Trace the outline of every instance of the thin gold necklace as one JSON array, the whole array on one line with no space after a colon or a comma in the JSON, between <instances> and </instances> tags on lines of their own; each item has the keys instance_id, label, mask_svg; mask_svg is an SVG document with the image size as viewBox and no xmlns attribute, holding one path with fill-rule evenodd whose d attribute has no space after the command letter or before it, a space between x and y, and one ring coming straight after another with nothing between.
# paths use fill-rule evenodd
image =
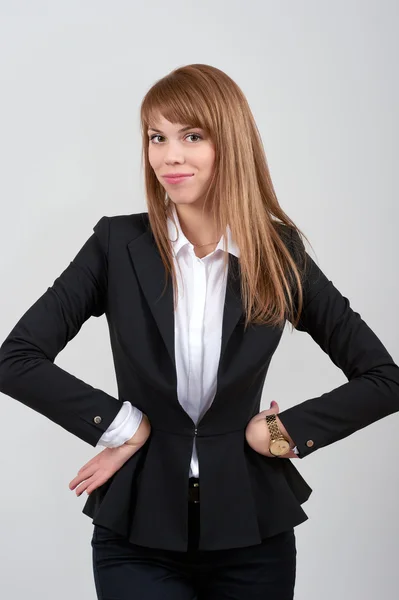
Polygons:
<instances>
[{"instance_id":1,"label":"thin gold necklace","mask_svg":"<svg viewBox=\"0 0 399 600\"><path fill-rule=\"evenodd\" d=\"M209 243L200 245L196 244L193 244L194 247L202 247L204 246L218 243L218 241L216 241Z\"/></svg>"}]
</instances>

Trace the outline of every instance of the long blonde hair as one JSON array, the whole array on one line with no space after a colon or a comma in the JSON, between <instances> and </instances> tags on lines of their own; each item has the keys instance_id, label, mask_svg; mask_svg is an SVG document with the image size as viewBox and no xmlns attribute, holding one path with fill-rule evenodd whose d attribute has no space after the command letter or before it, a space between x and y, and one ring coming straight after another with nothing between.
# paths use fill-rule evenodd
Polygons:
<instances>
[{"instance_id":1,"label":"long blonde hair","mask_svg":"<svg viewBox=\"0 0 399 600\"><path fill-rule=\"evenodd\" d=\"M145 186L150 226L165 268L166 280L171 274L174 285L174 301L176 307L176 276L167 227L168 203L165 190L158 180L149 162L148 155L149 142L148 131L160 114L173 123L180 123L204 129L213 141L215 148L215 163L212 177L206 193L205 203L210 202L216 231L224 231L229 224L232 235L240 250L239 264L242 296L245 313L245 328L250 323L283 326L287 318L295 326L298 322L303 305L302 270L303 260L297 261L284 238L292 241L303 259L307 258L301 235L308 239L280 207L272 182L260 134L245 96L237 84L223 71L205 64L192 64L175 69L152 86L143 99L140 112ZM288 238L280 234L288 231ZM223 260L228 261L228 253Z\"/></svg>"}]
</instances>

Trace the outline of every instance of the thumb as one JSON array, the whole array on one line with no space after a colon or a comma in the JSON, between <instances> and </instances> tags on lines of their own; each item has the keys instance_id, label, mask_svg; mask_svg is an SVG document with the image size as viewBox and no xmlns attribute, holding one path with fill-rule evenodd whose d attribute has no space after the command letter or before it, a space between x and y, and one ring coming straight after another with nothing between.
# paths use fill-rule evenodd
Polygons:
<instances>
[{"instance_id":1,"label":"thumb","mask_svg":"<svg viewBox=\"0 0 399 600\"><path fill-rule=\"evenodd\" d=\"M277 402L273 400L270 404L270 409L267 410L267 413L270 414L278 414L279 410L279 406Z\"/></svg>"}]
</instances>

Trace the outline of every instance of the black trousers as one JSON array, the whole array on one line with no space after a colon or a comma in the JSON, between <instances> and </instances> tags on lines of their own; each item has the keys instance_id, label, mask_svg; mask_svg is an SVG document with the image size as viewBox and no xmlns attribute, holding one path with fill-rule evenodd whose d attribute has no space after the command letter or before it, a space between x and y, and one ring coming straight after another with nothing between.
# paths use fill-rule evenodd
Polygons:
<instances>
[{"instance_id":1,"label":"black trousers","mask_svg":"<svg viewBox=\"0 0 399 600\"><path fill-rule=\"evenodd\" d=\"M261 544L247 547L210 551L198 551L197 547L199 530L199 504L189 502L189 548L187 552L181 552L150 548L132 544L125 538L104 527L94 526L92 541L93 573L98 600L270 600L274 598L281 600L293 600L296 570L296 547L294 529L263 540Z\"/></svg>"}]
</instances>

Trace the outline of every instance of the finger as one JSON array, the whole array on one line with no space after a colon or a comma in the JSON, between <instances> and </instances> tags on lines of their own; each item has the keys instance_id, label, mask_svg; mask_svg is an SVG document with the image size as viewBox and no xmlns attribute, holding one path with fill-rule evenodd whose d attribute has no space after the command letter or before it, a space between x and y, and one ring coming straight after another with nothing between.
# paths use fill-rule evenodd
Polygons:
<instances>
[{"instance_id":1,"label":"finger","mask_svg":"<svg viewBox=\"0 0 399 600\"><path fill-rule=\"evenodd\" d=\"M96 489L105 483L109 478L109 476L101 476L96 479L88 486L86 491L89 494Z\"/></svg>"},{"instance_id":2,"label":"finger","mask_svg":"<svg viewBox=\"0 0 399 600\"><path fill-rule=\"evenodd\" d=\"M90 479L86 480L77 487L75 492L77 497L79 497L86 489L89 485L90 483Z\"/></svg>"},{"instance_id":3,"label":"finger","mask_svg":"<svg viewBox=\"0 0 399 600\"><path fill-rule=\"evenodd\" d=\"M89 462L84 465L79 469L78 473L82 473L84 472L95 464L97 463L99 454L98 456L97 454L96 456L92 458Z\"/></svg>"},{"instance_id":4,"label":"finger","mask_svg":"<svg viewBox=\"0 0 399 600\"><path fill-rule=\"evenodd\" d=\"M80 490L79 495L85 490L89 493L98 487L102 485L112 477L117 470L114 468L98 468L78 489Z\"/></svg>"},{"instance_id":5,"label":"finger","mask_svg":"<svg viewBox=\"0 0 399 600\"><path fill-rule=\"evenodd\" d=\"M77 496L80 496L85 490L89 494L96 489L102 485L110 478L111 474L103 474L96 477L94 475L85 481L76 491Z\"/></svg>"},{"instance_id":6,"label":"finger","mask_svg":"<svg viewBox=\"0 0 399 600\"><path fill-rule=\"evenodd\" d=\"M276 405L264 411L262 411L263 416L268 415L274 414L278 414L279 413L279 409L278 405Z\"/></svg>"},{"instance_id":7,"label":"finger","mask_svg":"<svg viewBox=\"0 0 399 600\"><path fill-rule=\"evenodd\" d=\"M91 477L87 478L84 482L79 485L76 490L76 495L79 496L85 491L87 491L89 487L93 484L93 482L98 480L98 476L95 472Z\"/></svg>"},{"instance_id":8,"label":"finger","mask_svg":"<svg viewBox=\"0 0 399 600\"><path fill-rule=\"evenodd\" d=\"M74 489L75 489L77 485L79 485L82 481L86 480L84 479L86 478L81 475L77 476L69 483L69 489L73 490Z\"/></svg>"},{"instance_id":9,"label":"finger","mask_svg":"<svg viewBox=\"0 0 399 600\"><path fill-rule=\"evenodd\" d=\"M106 448L104 448L104 450L100 452L100 453L96 455L85 464L79 469L78 474L81 473L85 472L86 469L91 467L97 463L100 456L104 454L106 450L110 450Z\"/></svg>"},{"instance_id":10,"label":"finger","mask_svg":"<svg viewBox=\"0 0 399 600\"><path fill-rule=\"evenodd\" d=\"M91 468L87 469L83 472L79 471L79 473L69 484L69 488L72 490L79 484L83 481L87 479L95 473L96 469L95 465L92 465Z\"/></svg>"}]
</instances>

